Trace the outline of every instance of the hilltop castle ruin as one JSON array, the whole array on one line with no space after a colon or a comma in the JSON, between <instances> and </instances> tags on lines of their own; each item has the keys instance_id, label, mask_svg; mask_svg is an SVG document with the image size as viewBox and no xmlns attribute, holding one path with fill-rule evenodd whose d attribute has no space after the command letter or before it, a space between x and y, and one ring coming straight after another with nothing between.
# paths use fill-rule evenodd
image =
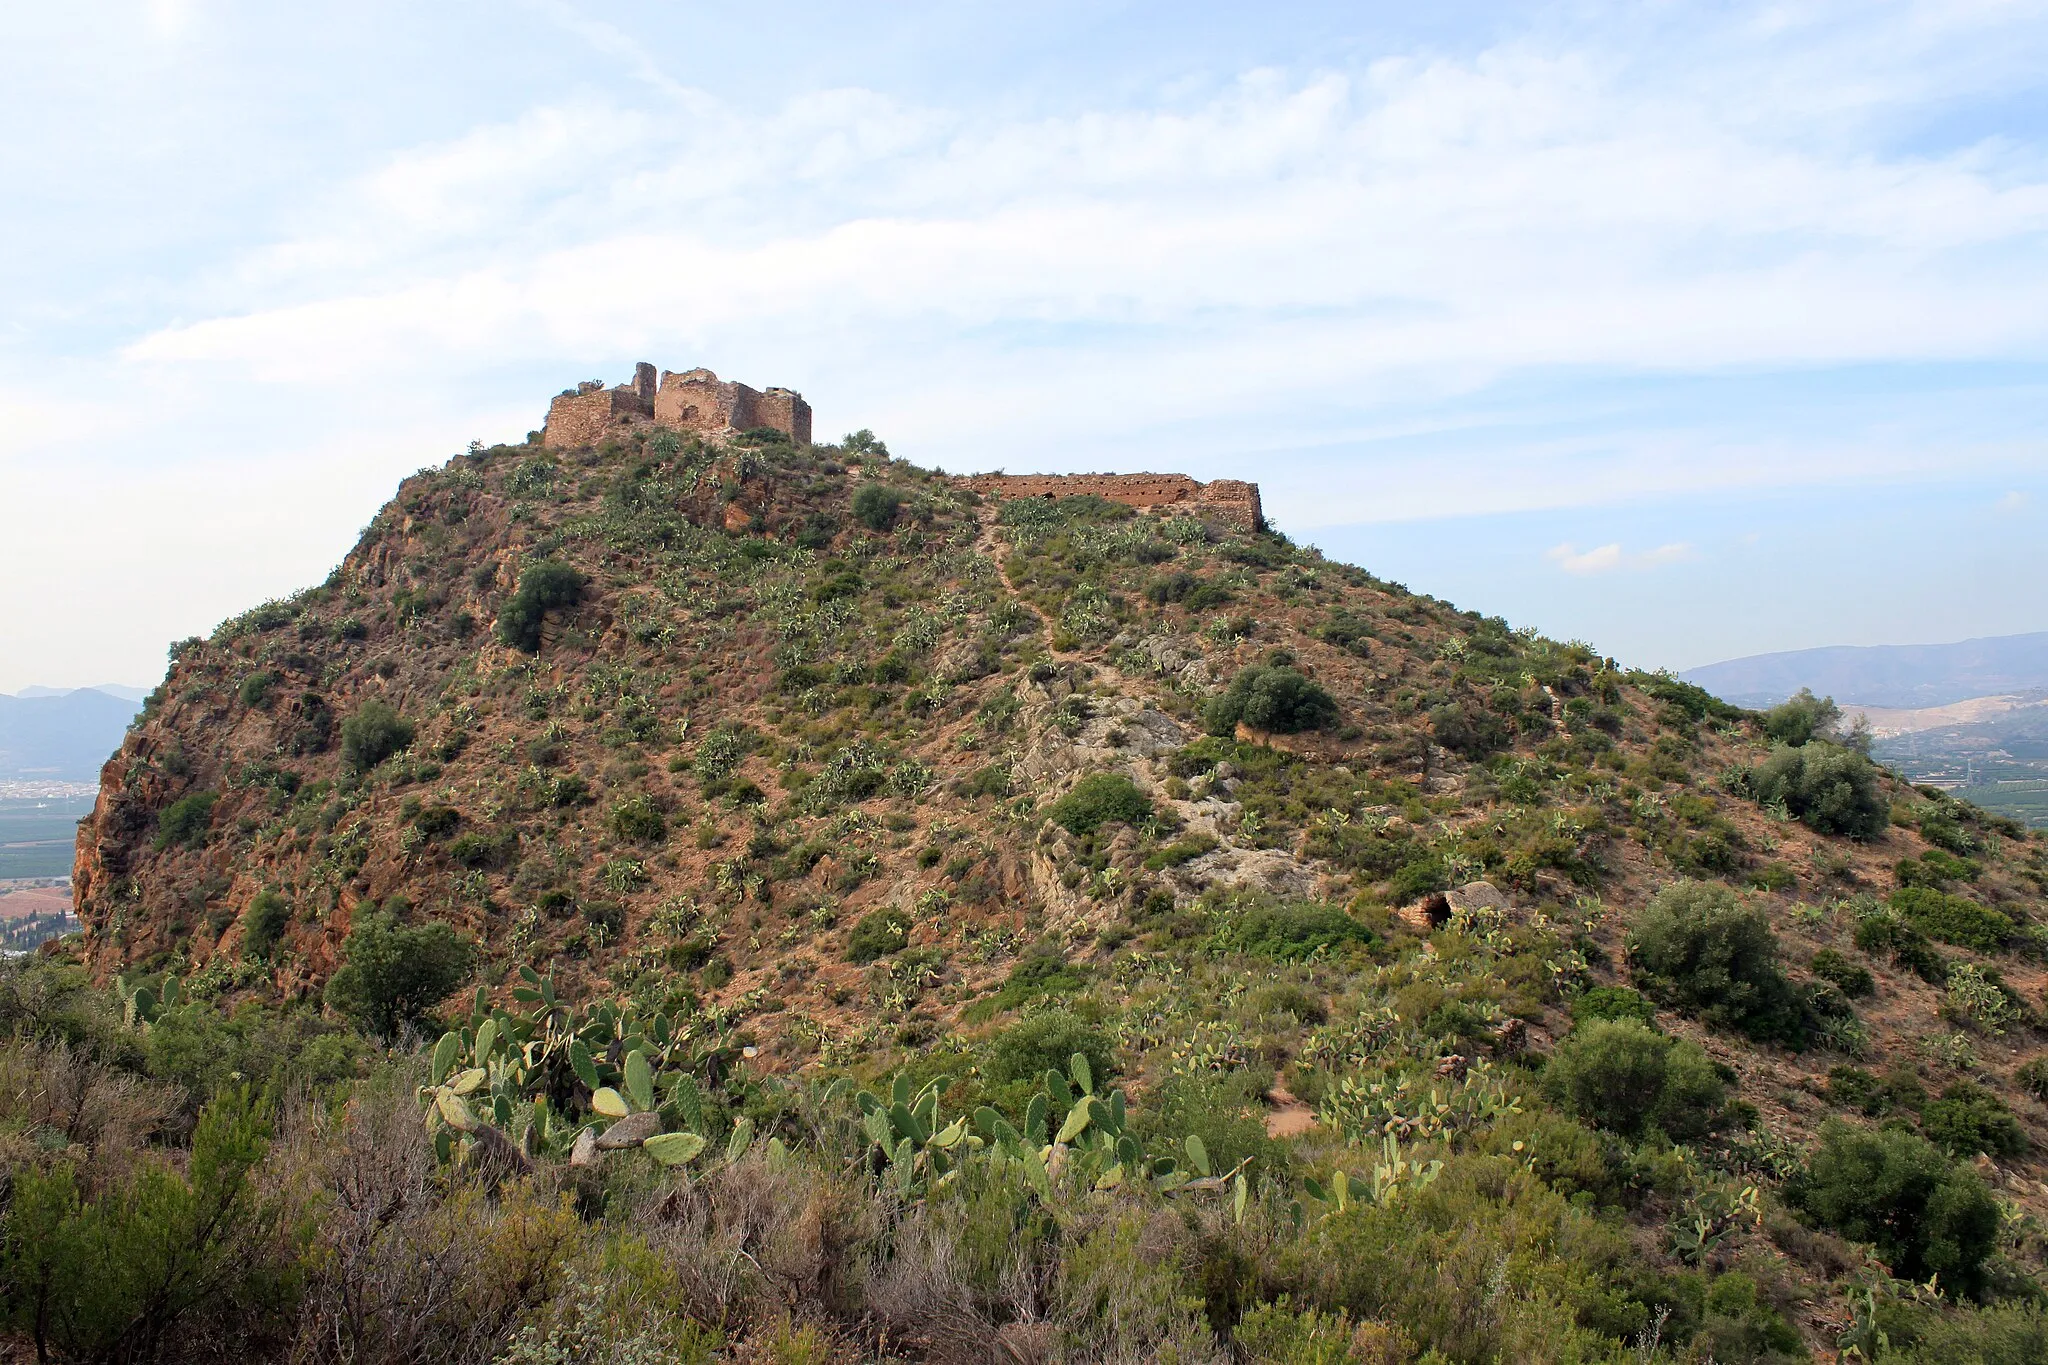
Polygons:
<instances>
[{"instance_id":1,"label":"hilltop castle ruin","mask_svg":"<svg viewBox=\"0 0 2048 1365\"><path fill-rule=\"evenodd\" d=\"M782 431L798 444L808 444L813 436L811 408L796 391L774 386L762 392L733 381L721 381L711 369L697 368L682 372L662 371L657 382L655 366L643 361L636 365L633 381L608 389L599 381L586 381L552 399L543 432L543 444L552 450L590 446L616 430L646 425L715 437L761 427Z\"/></svg>"},{"instance_id":2,"label":"hilltop castle ruin","mask_svg":"<svg viewBox=\"0 0 2048 1365\"><path fill-rule=\"evenodd\" d=\"M1177 507L1192 514L1206 514L1253 533L1265 529L1258 485L1238 480L1216 480L1204 483L1182 474L1137 473L1133 474L1027 475L990 474L967 477L966 484L983 495L1006 498L1039 497L1050 499L1088 494L1144 511Z\"/></svg>"},{"instance_id":3,"label":"hilltop castle ruin","mask_svg":"<svg viewBox=\"0 0 2048 1365\"><path fill-rule=\"evenodd\" d=\"M543 445L550 449L572 449L593 445L616 432L642 426L690 432L714 438L765 426L786 433L796 443L807 444L812 440L812 410L798 392L775 386L761 392L734 381L723 381L709 368L657 372L652 364L640 362L630 382L606 389L599 380L586 381L552 399L543 432ZM1137 473L1056 475L974 475L962 480L982 495L1000 498L1094 496L1141 510L1175 509L1220 520L1252 533L1265 530L1258 485L1225 478L1204 483L1182 474Z\"/></svg>"}]
</instances>

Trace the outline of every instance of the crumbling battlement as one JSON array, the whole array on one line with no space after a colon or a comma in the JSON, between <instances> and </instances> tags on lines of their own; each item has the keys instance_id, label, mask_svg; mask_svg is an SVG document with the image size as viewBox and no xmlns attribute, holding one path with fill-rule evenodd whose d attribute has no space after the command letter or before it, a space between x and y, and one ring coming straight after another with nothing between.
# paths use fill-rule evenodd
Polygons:
<instances>
[{"instance_id":1,"label":"crumbling battlement","mask_svg":"<svg viewBox=\"0 0 2048 1365\"><path fill-rule=\"evenodd\" d=\"M968 477L967 484L983 495L1004 498L1032 497L1055 498L1089 494L1142 510L1177 507L1191 514L1214 516L1247 531L1263 531L1264 525L1258 485L1238 480L1216 480L1204 483L1182 474L1134 473L1130 474L1034 475L984 475Z\"/></svg>"},{"instance_id":2,"label":"crumbling battlement","mask_svg":"<svg viewBox=\"0 0 2048 1365\"><path fill-rule=\"evenodd\" d=\"M645 361L636 365L633 381L608 389L599 381L586 381L552 399L542 441L550 450L589 446L618 430L647 425L695 433L714 438L758 427L770 427L784 432L801 445L811 442L812 409L795 390L772 387L763 392L733 381L721 381L710 369L698 368L682 372L662 371L657 382L655 367Z\"/></svg>"}]
</instances>

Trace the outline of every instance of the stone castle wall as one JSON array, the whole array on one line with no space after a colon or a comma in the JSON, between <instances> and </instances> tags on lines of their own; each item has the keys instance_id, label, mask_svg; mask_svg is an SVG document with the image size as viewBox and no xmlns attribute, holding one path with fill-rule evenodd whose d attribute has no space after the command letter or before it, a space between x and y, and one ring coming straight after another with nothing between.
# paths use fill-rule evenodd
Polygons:
<instances>
[{"instance_id":1,"label":"stone castle wall","mask_svg":"<svg viewBox=\"0 0 2048 1365\"><path fill-rule=\"evenodd\" d=\"M647 425L715 437L764 425L783 431L800 444L811 440L811 408L796 391L774 387L763 393L733 381L722 381L708 369L661 373L657 382L654 366L641 361L631 382L607 389L598 381L588 381L552 400L542 437L545 448L568 449L591 445L618 430Z\"/></svg>"},{"instance_id":2,"label":"stone castle wall","mask_svg":"<svg viewBox=\"0 0 2048 1365\"><path fill-rule=\"evenodd\" d=\"M1005 498L1091 495L1138 509L1182 508L1192 514L1212 516L1251 532L1265 529L1257 484L1234 480L1215 480L1206 484L1181 474L1138 473L1134 474L1028 475L985 475L968 477L967 484L984 495Z\"/></svg>"}]
</instances>

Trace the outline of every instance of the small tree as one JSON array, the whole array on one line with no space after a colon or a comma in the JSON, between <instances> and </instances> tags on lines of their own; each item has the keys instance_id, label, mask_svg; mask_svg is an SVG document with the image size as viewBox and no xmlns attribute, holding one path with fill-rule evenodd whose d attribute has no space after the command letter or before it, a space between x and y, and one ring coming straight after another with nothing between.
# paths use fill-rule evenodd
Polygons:
<instances>
[{"instance_id":1,"label":"small tree","mask_svg":"<svg viewBox=\"0 0 2048 1365\"><path fill-rule=\"evenodd\" d=\"M1744 905L1732 890L1718 883L1682 881L1662 889L1648 904L1628 936L1628 954L1638 985L1658 1002L1760 1041L1777 1041L1796 1046L1804 1040L1806 1020L1796 993L1778 965L1778 943L1762 910Z\"/></svg>"},{"instance_id":2,"label":"small tree","mask_svg":"<svg viewBox=\"0 0 2048 1365\"><path fill-rule=\"evenodd\" d=\"M1767 737L1780 744L1793 747L1803 746L1812 740L1833 738L1841 717L1841 711L1832 698L1816 698L1809 688L1802 688L1795 696L1764 714L1762 727Z\"/></svg>"},{"instance_id":3,"label":"small tree","mask_svg":"<svg viewBox=\"0 0 2048 1365\"><path fill-rule=\"evenodd\" d=\"M1889 824L1889 808L1879 789L1877 767L1860 752L1814 739L1799 747L1782 746L1751 774L1750 789L1757 800L1765 804L1782 803L1791 814L1817 832L1867 839L1881 835Z\"/></svg>"},{"instance_id":4,"label":"small tree","mask_svg":"<svg viewBox=\"0 0 2048 1365\"><path fill-rule=\"evenodd\" d=\"M1271 733L1294 733L1322 729L1334 724L1339 715L1336 702L1326 690L1290 666L1249 667L1238 674L1226 691L1209 702L1204 711L1205 726L1211 734L1230 736L1240 722L1253 730Z\"/></svg>"},{"instance_id":5,"label":"small tree","mask_svg":"<svg viewBox=\"0 0 2048 1365\"><path fill-rule=\"evenodd\" d=\"M1726 1086L1699 1045L1670 1038L1633 1019L1597 1019L1576 1029L1553 1053L1545 1074L1545 1087L1562 1107L1595 1124L1633 1139L1654 1128L1679 1141L1696 1139L1712 1129L1722 1111Z\"/></svg>"},{"instance_id":6,"label":"small tree","mask_svg":"<svg viewBox=\"0 0 2048 1365\"><path fill-rule=\"evenodd\" d=\"M410 746L415 736L415 727L387 703L374 698L366 701L342 726L342 756L345 766L358 773L368 772L386 759Z\"/></svg>"},{"instance_id":7,"label":"small tree","mask_svg":"<svg viewBox=\"0 0 2048 1365\"><path fill-rule=\"evenodd\" d=\"M869 529L878 532L886 532L895 525L903 500L901 491L882 484L870 482L862 485L852 499L852 512L856 520Z\"/></svg>"},{"instance_id":8,"label":"small tree","mask_svg":"<svg viewBox=\"0 0 2048 1365\"><path fill-rule=\"evenodd\" d=\"M1950 1294L1972 1294L1981 1286L1983 1262L1996 1245L2000 1221L1998 1205L1974 1171L1954 1165L1933 1143L1903 1130L1858 1131L1833 1120L1822 1129L1822 1143L1805 1170L1786 1185L1787 1200L1811 1217L1852 1240L1871 1244L1899 1279L1920 1282L1937 1275Z\"/></svg>"},{"instance_id":9,"label":"small tree","mask_svg":"<svg viewBox=\"0 0 2048 1365\"><path fill-rule=\"evenodd\" d=\"M495 630L501 642L529 653L537 653L541 646L541 630L546 611L570 608L579 602L586 583L584 575L573 567L560 561L543 561L530 566L522 573L518 588L501 613Z\"/></svg>"},{"instance_id":10,"label":"small tree","mask_svg":"<svg viewBox=\"0 0 2048 1365\"><path fill-rule=\"evenodd\" d=\"M283 897L274 890L267 889L257 893L243 914L243 953L246 958L259 959L268 958L281 940L289 922L289 908Z\"/></svg>"},{"instance_id":11,"label":"small tree","mask_svg":"<svg viewBox=\"0 0 2048 1365\"><path fill-rule=\"evenodd\" d=\"M389 912L376 912L354 925L344 945L345 964L331 977L324 996L329 1007L355 1021L364 1031L383 1037L395 1036L403 1024L422 1022L428 1010L455 989L469 973L475 948L447 925L436 922L404 927Z\"/></svg>"}]
</instances>

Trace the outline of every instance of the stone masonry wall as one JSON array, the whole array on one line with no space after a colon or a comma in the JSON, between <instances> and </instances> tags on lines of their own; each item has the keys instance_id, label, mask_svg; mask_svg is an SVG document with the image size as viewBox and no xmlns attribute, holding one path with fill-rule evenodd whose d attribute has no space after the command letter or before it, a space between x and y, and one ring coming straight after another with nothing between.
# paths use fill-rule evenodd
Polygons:
<instances>
[{"instance_id":1,"label":"stone masonry wall","mask_svg":"<svg viewBox=\"0 0 2048 1365\"><path fill-rule=\"evenodd\" d=\"M571 448L593 444L616 426L652 416L652 403L630 384L606 390L597 381L587 381L574 392L565 392L552 400L544 431L544 445L551 449Z\"/></svg>"},{"instance_id":2,"label":"stone masonry wall","mask_svg":"<svg viewBox=\"0 0 2048 1365\"><path fill-rule=\"evenodd\" d=\"M796 391L778 387L772 387L760 395L756 403L756 425L768 426L790 433L794 442L807 445L812 439L812 415L810 407Z\"/></svg>"},{"instance_id":3,"label":"stone masonry wall","mask_svg":"<svg viewBox=\"0 0 2048 1365\"><path fill-rule=\"evenodd\" d=\"M968 485L986 496L1054 498L1089 494L1139 509L1178 507L1195 514L1212 516L1250 532L1265 529L1257 484L1234 480L1217 480L1206 484L1181 474L1138 473L1134 474L1028 475L984 475L967 478Z\"/></svg>"},{"instance_id":4,"label":"stone masonry wall","mask_svg":"<svg viewBox=\"0 0 2048 1365\"><path fill-rule=\"evenodd\" d=\"M565 449L593 445L612 432L644 423L714 437L763 425L781 430L801 444L811 440L811 409L795 391L773 387L764 394L740 383L720 380L712 370L700 368L682 372L656 372L652 365L641 361L631 382L607 390L597 381L588 381L552 400L542 442L549 449Z\"/></svg>"}]
</instances>

